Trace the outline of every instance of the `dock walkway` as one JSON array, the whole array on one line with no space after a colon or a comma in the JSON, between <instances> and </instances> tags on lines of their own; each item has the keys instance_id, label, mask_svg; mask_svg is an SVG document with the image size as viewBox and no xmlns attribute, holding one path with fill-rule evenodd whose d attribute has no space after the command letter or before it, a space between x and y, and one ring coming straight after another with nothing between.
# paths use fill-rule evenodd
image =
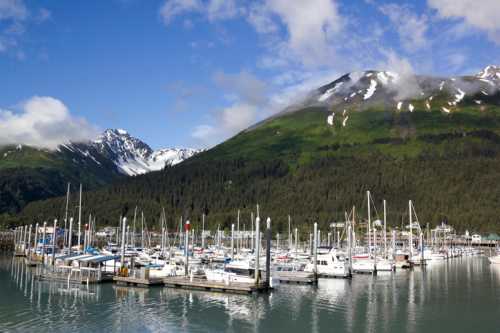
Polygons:
<instances>
[{"instance_id":1,"label":"dock walkway","mask_svg":"<svg viewBox=\"0 0 500 333\"><path fill-rule=\"evenodd\" d=\"M166 287L177 288L200 290L221 292L238 293L248 294L268 291L270 288L265 284L242 283L232 282L231 283L207 281L207 280L198 278L180 277L170 277L162 279Z\"/></svg>"}]
</instances>

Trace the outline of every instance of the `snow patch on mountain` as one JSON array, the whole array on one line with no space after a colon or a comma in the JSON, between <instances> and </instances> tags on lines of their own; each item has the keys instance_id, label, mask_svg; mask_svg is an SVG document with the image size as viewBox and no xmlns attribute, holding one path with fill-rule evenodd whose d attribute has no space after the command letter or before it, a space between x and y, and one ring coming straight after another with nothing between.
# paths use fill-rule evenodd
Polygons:
<instances>
[{"instance_id":1,"label":"snow patch on mountain","mask_svg":"<svg viewBox=\"0 0 500 333\"><path fill-rule=\"evenodd\" d=\"M363 98L365 100L370 99L368 98L372 97L376 90L377 85L377 81L376 81L372 79L370 82L370 85L367 90L366 93Z\"/></svg>"},{"instance_id":2,"label":"snow patch on mountain","mask_svg":"<svg viewBox=\"0 0 500 333\"><path fill-rule=\"evenodd\" d=\"M153 171L161 170L167 166L171 166L179 163L199 152L198 150L189 148L177 148L153 150L147 144L132 136L125 129L108 129L95 140L89 144L93 148L101 155L113 162L121 173L130 176L134 176L144 174ZM84 150L72 145L63 145L63 147L73 152L77 151L83 156L92 159L95 163L100 164L96 158L88 150Z\"/></svg>"},{"instance_id":3,"label":"snow patch on mountain","mask_svg":"<svg viewBox=\"0 0 500 333\"><path fill-rule=\"evenodd\" d=\"M167 166L172 166L181 162L199 152L198 150L187 148L160 149L155 151L142 141L132 136L126 131L122 129L108 129L102 134L92 143L101 153L109 158L118 168L123 173L130 176L144 174L153 171L161 170Z\"/></svg>"}]
</instances>

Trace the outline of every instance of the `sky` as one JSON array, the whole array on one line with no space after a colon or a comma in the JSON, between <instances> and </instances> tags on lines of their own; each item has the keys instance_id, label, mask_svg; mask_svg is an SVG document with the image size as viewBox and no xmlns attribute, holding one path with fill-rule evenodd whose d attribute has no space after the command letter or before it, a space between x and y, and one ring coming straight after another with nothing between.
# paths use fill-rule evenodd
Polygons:
<instances>
[{"instance_id":1,"label":"sky","mask_svg":"<svg viewBox=\"0 0 500 333\"><path fill-rule=\"evenodd\" d=\"M451 76L476 73L488 64L500 64L500 0L423 0L417 1L331 0L0 0L0 144L19 143L51 148L68 141L90 140L106 128L122 128L155 148L172 147L212 147L258 121L278 112L310 91L350 71L376 69L400 72Z\"/></svg>"}]
</instances>

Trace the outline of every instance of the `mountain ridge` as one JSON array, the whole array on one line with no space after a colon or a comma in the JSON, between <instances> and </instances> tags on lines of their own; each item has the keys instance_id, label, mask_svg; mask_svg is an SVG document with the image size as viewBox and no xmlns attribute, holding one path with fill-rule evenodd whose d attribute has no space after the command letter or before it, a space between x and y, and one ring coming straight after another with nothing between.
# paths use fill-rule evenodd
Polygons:
<instances>
[{"instance_id":1,"label":"mountain ridge","mask_svg":"<svg viewBox=\"0 0 500 333\"><path fill-rule=\"evenodd\" d=\"M318 98L333 86L313 91L310 104L303 104L293 112L282 113L241 132L224 142L181 163L158 172L133 177L84 194L85 213L99 216L100 224L114 225L120 215L126 216L136 205L155 221L164 208L170 226L175 228L179 216L189 218L193 224L201 223L200 218L205 213L207 226L220 224L222 228L229 228L238 210L249 216L256 203L260 204L262 214L272 217L276 230L286 230L288 214L305 232L312 222L319 222L321 228L328 228L329 222L343 220L344 212L356 205L359 221L365 214L363 201L367 190L371 190L375 198L386 199L389 204L388 223L396 227L406 218L408 198L414 200L422 224L437 225L445 218L458 229L500 231L496 208L500 192L497 184L500 180L500 96L497 91L489 96L484 95L482 104L474 103L475 95L466 95L458 102L455 90L457 79L447 78L440 90L442 78L420 81L433 86L435 95L429 109L425 102L431 95L412 95L398 109L397 93L378 84L374 89L367 71L340 95L331 94L342 104L319 103ZM22 212L18 219L45 219L55 217L65 198L30 203ZM476 82L480 79L473 75L463 79ZM355 91L356 96L344 102ZM443 92L448 84L452 90ZM442 107L449 108L450 112L443 111ZM343 115L344 105L349 108Z\"/></svg>"},{"instance_id":2,"label":"mountain ridge","mask_svg":"<svg viewBox=\"0 0 500 333\"><path fill-rule=\"evenodd\" d=\"M93 141L85 142L72 142L64 143L53 149L33 147L21 144L15 145L5 145L0 147L0 213L16 213L30 202L64 194L67 182L84 184L87 189L94 189L114 182L129 176L134 176L160 170L167 166L175 165L197 153L196 149L168 148L155 151L142 141L128 134L124 129L108 129Z\"/></svg>"}]
</instances>

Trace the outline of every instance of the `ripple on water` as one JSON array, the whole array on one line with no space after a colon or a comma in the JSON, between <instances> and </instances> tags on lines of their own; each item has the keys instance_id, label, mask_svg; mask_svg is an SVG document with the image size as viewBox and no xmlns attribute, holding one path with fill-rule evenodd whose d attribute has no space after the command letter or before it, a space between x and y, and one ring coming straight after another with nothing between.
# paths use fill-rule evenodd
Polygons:
<instances>
[{"instance_id":1,"label":"ripple on water","mask_svg":"<svg viewBox=\"0 0 500 333\"><path fill-rule=\"evenodd\" d=\"M463 258L430 265L425 268L373 276L357 274L352 280L332 279L321 279L317 287L288 285L281 285L269 295L248 296L158 288L147 289L122 287L108 284L87 288L31 280L30 272L9 259L7 268L0 266L0 306L0 331L77 332L111 331L142 332L167 331L171 332L284 331L288 333L312 331L365 332L373 331L394 332L433 332L433 327L428 323L439 321L442 327L466 328L473 323L478 326L478 331L495 331L495 325L488 323L488 318L500 318L500 311L497 305L500 299L500 267L490 265L482 258Z\"/></svg>"}]
</instances>

